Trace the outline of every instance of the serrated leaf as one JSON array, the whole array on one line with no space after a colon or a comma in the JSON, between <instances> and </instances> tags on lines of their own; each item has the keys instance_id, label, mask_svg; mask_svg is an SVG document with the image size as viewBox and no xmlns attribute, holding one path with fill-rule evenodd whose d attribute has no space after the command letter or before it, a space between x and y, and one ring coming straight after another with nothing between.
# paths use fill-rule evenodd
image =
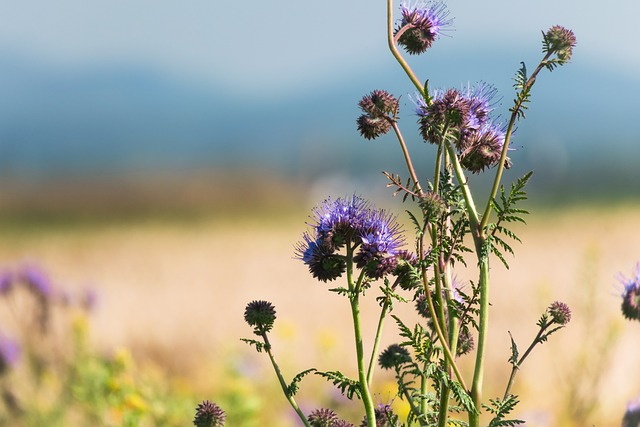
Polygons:
<instances>
[{"instance_id":1,"label":"serrated leaf","mask_svg":"<svg viewBox=\"0 0 640 427\"><path fill-rule=\"evenodd\" d=\"M285 393L287 397L291 397L295 395L299 389L298 385L303 378L305 376L312 372L318 371L314 368L311 368L301 372L295 376L290 384L288 385Z\"/></svg>"},{"instance_id":2,"label":"serrated leaf","mask_svg":"<svg viewBox=\"0 0 640 427\"><path fill-rule=\"evenodd\" d=\"M509 330L509 334L511 342L511 355L509 359L509 363L515 367L518 367L519 354L518 350L517 345L510 331Z\"/></svg>"},{"instance_id":3,"label":"serrated leaf","mask_svg":"<svg viewBox=\"0 0 640 427\"><path fill-rule=\"evenodd\" d=\"M258 353L262 352L265 346L266 345L262 342L256 340L250 339L241 338L240 340L250 345L250 346L254 346L256 350Z\"/></svg>"}]
</instances>

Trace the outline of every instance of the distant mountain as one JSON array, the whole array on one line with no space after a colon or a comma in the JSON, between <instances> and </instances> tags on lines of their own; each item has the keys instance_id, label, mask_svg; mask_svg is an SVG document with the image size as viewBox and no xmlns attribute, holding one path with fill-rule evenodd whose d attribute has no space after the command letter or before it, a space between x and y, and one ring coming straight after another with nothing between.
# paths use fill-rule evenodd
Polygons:
<instances>
[{"instance_id":1,"label":"distant mountain","mask_svg":"<svg viewBox=\"0 0 640 427\"><path fill-rule=\"evenodd\" d=\"M399 169L403 165L391 137L369 142L361 139L354 128L358 113L357 103L361 96L377 88L385 88L401 96L401 123L411 141L418 141L412 114L413 105L407 93L413 92L398 66L390 61L369 67L361 73L346 73L330 85L319 82L317 87L286 98L250 96L188 80L149 67L127 63L89 66L70 69L7 53L0 53L0 176L37 178L71 173L98 174L110 171L163 168L210 168L217 169L250 168L273 169L292 176L317 176L338 171L355 174L389 167L390 158ZM613 70L576 62L539 78L528 119L520 124L514 144L516 172L526 168L541 169L539 185L553 186L558 179L568 180L587 188L602 187L599 177L604 176L620 185L628 183L630 177L640 178L636 163L640 156L640 123L636 107L640 81L619 75ZM503 99L499 110L505 118L512 95L511 77L518 65L509 60L453 53L440 55L429 67L433 78L430 85L459 85L476 76L490 82L495 80ZM419 142L416 151L427 159L432 153ZM516 53L502 56L517 58Z\"/></svg>"}]
</instances>

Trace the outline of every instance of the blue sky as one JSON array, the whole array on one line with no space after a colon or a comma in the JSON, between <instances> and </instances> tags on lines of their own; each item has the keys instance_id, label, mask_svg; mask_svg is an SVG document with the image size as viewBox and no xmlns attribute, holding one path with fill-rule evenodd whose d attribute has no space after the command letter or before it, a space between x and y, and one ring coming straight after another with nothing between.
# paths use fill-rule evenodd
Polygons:
<instances>
[{"instance_id":1,"label":"blue sky","mask_svg":"<svg viewBox=\"0 0 640 427\"><path fill-rule=\"evenodd\" d=\"M379 0L332 0L296 2L280 0L193 0L189 1L125 0L94 1L78 0L36 0L4 1L0 1L0 48L38 58L63 67L129 62L145 64L207 84L225 87L239 96L254 96L306 92L310 87L328 85L343 73L355 74L388 59L384 38L385 1ZM558 23L571 28L577 33L579 44L576 57L594 64L610 64L629 76L640 74L640 28L637 24L640 3L635 0L614 0L606 2L591 0L540 0L533 2L506 0L475 1L449 0L448 4L456 29L434 49L450 49L463 52L471 47L490 54L504 48L522 48L522 52L539 49L539 31Z\"/></svg>"},{"instance_id":2,"label":"blue sky","mask_svg":"<svg viewBox=\"0 0 640 427\"><path fill-rule=\"evenodd\" d=\"M363 147L354 126L359 96L381 87L403 97L402 112L409 115L411 106L406 93L414 91L387 50L385 30L386 4L383 0L334 0L291 2L280 0L134 0L89 1L85 0L0 0L0 161L1 173L42 173L50 168L93 170L102 166L114 174L118 167L252 167L256 165L319 175L359 167ZM638 0L533 0L447 1L453 29L423 56L408 58L421 80L429 77L432 87L461 86L482 80L496 85L503 100L500 113L504 116L512 95L512 77L521 60L533 67L541 55L541 31L557 24L573 29L579 41L571 64L538 79L528 120L518 129L518 155L525 167L558 171L546 174L551 184L579 166L575 180L582 180L586 162L596 159L623 179L638 166L640 125L635 108L640 88L640 26L636 23L640 8ZM367 148L377 172L392 153L390 144ZM335 150L343 150L343 159L336 161Z\"/></svg>"}]
</instances>

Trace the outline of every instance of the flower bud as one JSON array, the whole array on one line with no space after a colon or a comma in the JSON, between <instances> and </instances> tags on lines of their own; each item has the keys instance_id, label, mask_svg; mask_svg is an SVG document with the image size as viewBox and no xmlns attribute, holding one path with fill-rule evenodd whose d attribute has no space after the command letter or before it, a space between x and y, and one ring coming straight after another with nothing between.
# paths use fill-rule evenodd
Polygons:
<instances>
[{"instance_id":1,"label":"flower bud","mask_svg":"<svg viewBox=\"0 0 640 427\"><path fill-rule=\"evenodd\" d=\"M276 317L276 312L274 307L270 302L261 300L259 301L253 301L248 304L245 309L244 318L247 323L254 328L254 333L257 335L261 335L271 330Z\"/></svg>"},{"instance_id":2,"label":"flower bud","mask_svg":"<svg viewBox=\"0 0 640 427\"><path fill-rule=\"evenodd\" d=\"M195 418L193 422L196 427L224 427L225 417L226 417L224 411L216 404L210 401L206 400L197 406Z\"/></svg>"},{"instance_id":3,"label":"flower bud","mask_svg":"<svg viewBox=\"0 0 640 427\"><path fill-rule=\"evenodd\" d=\"M576 38L573 32L561 26L557 25L550 28L544 35L544 41L547 51L555 53L560 64L564 64L570 60L572 55L572 51L576 44Z\"/></svg>"},{"instance_id":4,"label":"flower bud","mask_svg":"<svg viewBox=\"0 0 640 427\"><path fill-rule=\"evenodd\" d=\"M378 361L381 368L387 370L398 367L404 363L411 362L411 358L407 349L397 344L392 344L380 354Z\"/></svg>"},{"instance_id":5,"label":"flower bud","mask_svg":"<svg viewBox=\"0 0 640 427\"><path fill-rule=\"evenodd\" d=\"M337 414L333 410L324 408L322 409L317 409L311 412L311 413L308 417L309 424L313 427L333 427L338 420Z\"/></svg>"},{"instance_id":6,"label":"flower bud","mask_svg":"<svg viewBox=\"0 0 640 427\"><path fill-rule=\"evenodd\" d=\"M569 323L571 319L571 312L568 306L564 303L557 301L549 305L548 311L551 317L551 320L555 323L563 326Z\"/></svg>"}]
</instances>

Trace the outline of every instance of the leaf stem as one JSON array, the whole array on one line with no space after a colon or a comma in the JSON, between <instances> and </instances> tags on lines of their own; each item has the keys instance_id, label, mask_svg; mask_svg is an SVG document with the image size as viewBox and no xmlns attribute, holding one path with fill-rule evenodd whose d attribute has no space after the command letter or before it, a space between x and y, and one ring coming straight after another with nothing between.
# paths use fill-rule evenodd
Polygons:
<instances>
[{"instance_id":1,"label":"leaf stem","mask_svg":"<svg viewBox=\"0 0 640 427\"><path fill-rule=\"evenodd\" d=\"M511 111L511 115L505 135L505 139L491 190L482 218L479 228L482 237L483 237L488 223L491 211L491 204L498 191L504 169L510 142L514 131L515 123L522 108L524 100L521 96L516 96L515 104ZM531 89L536 80L538 73L544 68L547 61L551 56L553 52L548 52L540 62L523 87L520 91L521 94Z\"/></svg>"},{"instance_id":2,"label":"leaf stem","mask_svg":"<svg viewBox=\"0 0 640 427\"><path fill-rule=\"evenodd\" d=\"M262 336L264 343L264 348L269 357L275 372L285 396L294 410L297 414L303 423L307 427L311 427L305 415L301 410L297 404L295 400L288 391L288 388L280 369L271 350L271 345L269 341L266 333L263 333Z\"/></svg>"}]
</instances>

